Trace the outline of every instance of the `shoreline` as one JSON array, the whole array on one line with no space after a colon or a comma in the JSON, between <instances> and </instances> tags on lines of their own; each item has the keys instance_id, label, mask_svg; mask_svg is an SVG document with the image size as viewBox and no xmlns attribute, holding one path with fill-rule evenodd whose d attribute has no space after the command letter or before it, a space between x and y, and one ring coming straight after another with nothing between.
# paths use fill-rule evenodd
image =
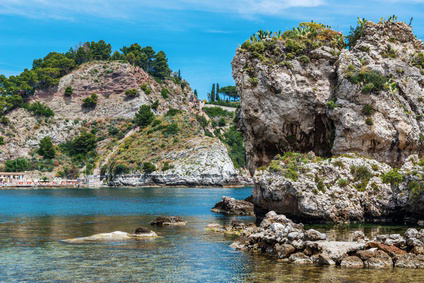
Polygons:
<instances>
[{"instance_id":1,"label":"shoreline","mask_svg":"<svg viewBox=\"0 0 424 283\"><path fill-rule=\"evenodd\" d=\"M91 189L95 190L102 189L134 189L157 188L214 188L221 189L242 188L251 187L254 185L243 185L239 184L241 185L223 186L181 186L182 185L176 186L156 186L152 185L142 186L108 186L92 187L88 186L76 187L59 186L55 187L46 187L42 186L32 187L22 187L4 186L0 186L0 190L31 190L52 189L56 190L65 189L76 189L74 190L83 189Z\"/></svg>"}]
</instances>

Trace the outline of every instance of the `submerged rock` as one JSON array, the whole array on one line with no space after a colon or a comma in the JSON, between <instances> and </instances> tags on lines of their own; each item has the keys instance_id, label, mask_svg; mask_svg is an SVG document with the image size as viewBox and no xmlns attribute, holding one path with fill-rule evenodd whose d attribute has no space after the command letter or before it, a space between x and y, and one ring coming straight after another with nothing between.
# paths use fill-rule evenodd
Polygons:
<instances>
[{"instance_id":1,"label":"submerged rock","mask_svg":"<svg viewBox=\"0 0 424 283\"><path fill-rule=\"evenodd\" d=\"M150 225L161 226L182 226L187 225L187 223L182 217L176 216L160 216L151 221Z\"/></svg>"},{"instance_id":2,"label":"submerged rock","mask_svg":"<svg viewBox=\"0 0 424 283\"><path fill-rule=\"evenodd\" d=\"M139 227L134 234L130 234L126 232L117 231L109 233L104 233L92 235L92 236L76 238L63 240L63 242L70 243L88 243L93 242L116 241L120 241L133 239L146 238L153 238L159 236L155 232L145 228L141 231Z\"/></svg>"},{"instance_id":3,"label":"submerged rock","mask_svg":"<svg viewBox=\"0 0 424 283\"><path fill-rule=\"evenodd\" d=\"M229 215L254 215L254 207L253 203L243 200L237 200L231 197L223 196L220 202L216 203L214 207L211 210L212 212L221 213Z\"/></svg>"}]
</instances>

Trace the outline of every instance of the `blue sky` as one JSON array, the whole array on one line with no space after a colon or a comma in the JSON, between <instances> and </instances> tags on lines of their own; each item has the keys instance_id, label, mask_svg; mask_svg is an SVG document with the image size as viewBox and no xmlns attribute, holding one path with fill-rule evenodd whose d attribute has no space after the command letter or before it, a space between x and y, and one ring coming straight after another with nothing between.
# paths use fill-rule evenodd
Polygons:
<instances>
[{"instance_id":1,"label":"blue sky","mask_svg":"<svg viewBox=\"0 0 424 283\"><path fill-rule=\"evenodd\" d=\"M357 17L363 17L377 22L379 18L395 14L403 21L409 22L410 17L414 17L413 26L415 34L420 38L424 38L424 0L371 0L367 1L301 0L152 0L66 0L0 0L0 74L11 75L18 74L25 68L31 68L33 59L43 57L50 51L65 52L80 42L104 40L112 44L114 50L135 42L143 46L151 46L157 51L162 50L166 52L172 70L181 69L183 77L198 91L201 98L205 98L210 89L212 83L218 83L222 86L234 84L231 74L231 61L238 45L243 43L249 36L260 29L276 31L290 29L300 22L312 20L330 25L335 29L347 33L350 26L356 26Z\"/></svg>"}]
</instances>

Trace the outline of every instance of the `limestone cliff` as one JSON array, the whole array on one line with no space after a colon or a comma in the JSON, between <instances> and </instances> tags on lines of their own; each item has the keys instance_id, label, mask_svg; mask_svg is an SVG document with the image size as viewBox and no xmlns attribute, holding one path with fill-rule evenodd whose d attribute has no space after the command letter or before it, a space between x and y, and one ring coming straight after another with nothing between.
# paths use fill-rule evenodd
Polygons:
<instances>
[{"instance_id":1,"label":"limestone cliff","mask_svg":"<svg viewBox=\"0 0 424 283\"><path fill-rule=\"evenodd\" d=\"M343 48L343 35L318 24L308 24L313 28L304 29L302 33L286 33L279 37L267 38L254 42L247 42L238 49L233 61L233 75L241 96L240 125L245 135L248 166L252 173L259 166L268 164L276 154L288 151L298 151L303 152L314 151L317 155L326 156L348 152L355 152L395 165L402 164L410 154L423 154L423 104L424 85L422 56L424 49L423 43L415 37L410 26L403 23L386 21L379 23L365 22L361 28L359 37L349 50Z\"/></svg>"}]
</instances>

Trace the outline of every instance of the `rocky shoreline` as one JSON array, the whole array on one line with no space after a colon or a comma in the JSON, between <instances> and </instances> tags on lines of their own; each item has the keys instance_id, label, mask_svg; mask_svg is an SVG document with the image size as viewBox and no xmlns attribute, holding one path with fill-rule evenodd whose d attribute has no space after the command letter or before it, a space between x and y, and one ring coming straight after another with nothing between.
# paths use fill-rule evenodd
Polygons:
<instances>
[{"instance_id":1,"label":"rocky shoreline","mask_svg":"<svg viewBox=\"0 0 424 283\"><path fill-rule=\"evenodd\" d=\"M242 251L269 255L282 261L300 265L338 266L348 268L424 268L424 229L418 230L411 228L407 230L403 236L398 234L378 235L372 239L367 239L362 231L355 231L352 236L355 241L329 241L326 234L313 229L305 230L303 224L297 224L283 215L279 215L272 211L266 214L259 227L242 225L234 226L227 228L221 228L223 232L228 231L241 236L231 246ZM211 227L213 231L220 232L219 227ZM238 227L242 228L236 233Z\"/></svg>"}]
</instances>

